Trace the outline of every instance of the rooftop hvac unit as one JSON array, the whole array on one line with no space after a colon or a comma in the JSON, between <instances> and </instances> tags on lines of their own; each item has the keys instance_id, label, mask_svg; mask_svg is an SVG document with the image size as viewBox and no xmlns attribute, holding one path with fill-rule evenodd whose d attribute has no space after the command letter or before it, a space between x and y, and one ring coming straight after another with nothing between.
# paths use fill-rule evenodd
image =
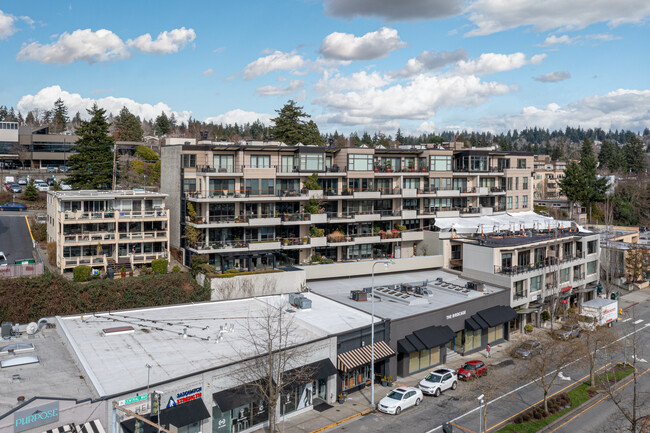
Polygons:
<instances>
[{"instance_id":1,"label":"rooftop hvac unit","mask_svg":"<svg viewBox=\"0 0 650 433\"><path fill-rule=\"evenodd\" d=\"M467 289L473 290L477 290L478 288L478 286L476 282L467 282L466 285Z\"/></svg>"},{"instance_id":2,"label":"rooftop hvac unit","mask_svg":"<svg viewBox=\"0 0 650 433\"><path fill-rule=\"evenodd\" d=\"M295 299L295 304L294 304L297 308L304 309L311 309L312 305L312 301L311 300L304 297L299 297Z\"/></svg>"},{"instance_id":3,"label":"rooftop hvac unit","mask_svg":"<svg viewBox=\"0 0 650 433\"><path fill-rule=\"evenodd\" d=\"M9 339L12 335L12 323L10 322L3 322L1 325L1 332L0 334L3 339Z\"/></svg>"},{"instance_id":4,"label":"rooftop hvac unit","mask_svg":"<svg viewBox=\"0 0 650 433\"><path fill-rule=\"evenodd\" d=\"M296 299L303 297L304 296L300 293L292 293L290 294L289 295L289 303L292 305L296 305Z\"/></svg>"},{"instance_id":5,"label":"rooftop hvac unit","mask_svg":"<svg viewBox=\"0 0 650 433\"><path fill-rule=\"evenodd\" d=\"M355 290L351 291L351 299L358 302L363 302L367 301L368 295L369 294L365 291L359 290Z\"/></svg>"}]
</instances>

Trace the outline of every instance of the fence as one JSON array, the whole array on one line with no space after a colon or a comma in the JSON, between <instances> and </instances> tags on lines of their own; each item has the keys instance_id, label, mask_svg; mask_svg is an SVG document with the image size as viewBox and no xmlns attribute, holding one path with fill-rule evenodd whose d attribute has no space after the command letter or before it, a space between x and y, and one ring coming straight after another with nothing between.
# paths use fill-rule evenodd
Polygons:
<instances>
[{"instance_id":1,"label":"fence","mask_svg":"<svg viewBox=\"0 0 650 433\"><path fill-rule=\"evenodd\" d=\"M42 262L30 264L15 265L17 264L11 264L0 266L0 277L8 278L26 276L30 276L41 275L44 270L44 266Z\"/></svg>"}]
</instances>

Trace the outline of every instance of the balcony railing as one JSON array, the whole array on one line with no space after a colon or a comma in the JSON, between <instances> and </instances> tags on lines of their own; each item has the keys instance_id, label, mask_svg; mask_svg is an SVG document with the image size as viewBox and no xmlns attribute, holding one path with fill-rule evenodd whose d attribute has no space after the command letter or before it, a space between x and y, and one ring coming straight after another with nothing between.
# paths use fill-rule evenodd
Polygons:
<instances>
[{"instance_id":1,"label":"balcony railing","mask_svg":"<svg viewBox=\"0 0 650 433\"><path fill-rule=\"evenodd\" d=\"M115 233L105 233L90 233L72 234L64 235L64 242L67 243L98 242L115 239Z\"/></svg>"},{"instance_id":2,"label":"balcony railing","mask_svg":"<svg viewBox=\"0 0 650 433\"><path fill-rule=\"evenodd\" d=\"M241 165L229 165L216 167L207 165L197 165L197 172L206 173L242 173L245 166Z\"/></svg>"},{"instance_id":3,"label":"balcony railing","mask_svg":"<svg viewBox=\"0 0 650 433\"><path fill-rule=\"evenodd\" d=\"M168 210L166 209L151 209L149 210L132 211L120 210L92 211L88 212L72 211L67 211L63 213L63 219L68 221L71 220L91 220L112 219L116 217L121 218L149 218L166 217Z\"/></svg>"},{"instance_id":4,"label":"balcony railing","mask_svg":"<svg viewBox=\"0 0 650 433\"><path fill-rule=\"evenodd\" d=\"M559 265L584 258L584 254L579 254L577 255L568 256L560 258L547 257L533 264L509 266L504 267L502 266L495 266L495 274L512 275L517 275L533 271L547 267Z\"/></svg>"},{"instance_id":5,"label":"balcony railing","mask_svg":"<svg viewBox=\"0 0 650 433\"><path fill-rule=\"evenodd\" d=\"M493 186L490 188L490 192L495 193L506 192L506 188L504 187Z\"/></svg>"}]
</instances>

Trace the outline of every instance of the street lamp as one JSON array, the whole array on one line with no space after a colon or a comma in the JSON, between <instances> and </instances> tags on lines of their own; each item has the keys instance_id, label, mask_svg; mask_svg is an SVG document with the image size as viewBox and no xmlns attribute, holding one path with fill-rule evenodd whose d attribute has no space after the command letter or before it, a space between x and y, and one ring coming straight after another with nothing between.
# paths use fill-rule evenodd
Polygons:
<instances>
[{"instance_id":1,"label":"street lamp","mask_svg":"<svg viewBox=\"0 0 650 433\"><path fill-rule=\"evenodd\" d=\"M386 268L390 264L395 264L394 260L384 260L382 261L377 261L372 265L371 270L371 277L372 281L371 288L371 403L374 409L375 405L375 397L374 390L375 374L374 363L375 358L374 353L374 271L376 265L382 263Z\"/></svg>"},{"instance_id":2,"label":"street lamp","mask_svg":"<svg viewBox=\"0 0 650 433\"><path fill-rule=\"evenodd\" d=\"M147 394L149 394L150 376L150 371L153 366L150 364L147 363L145 364L148 370L147 371Z\"/></svg>"},{"instance_id":3,"label":"street lamp","mask_svg":"<svg viewBox=\"0 0 650 433\"><path fill-rule=\"evenodd\" d=\"M482 394L476 398L479 402L479 433L483 433L483 416L482 409L484 412L483 405L484 407L485 399L484 394Z\"/></svg>"}]
</instances>

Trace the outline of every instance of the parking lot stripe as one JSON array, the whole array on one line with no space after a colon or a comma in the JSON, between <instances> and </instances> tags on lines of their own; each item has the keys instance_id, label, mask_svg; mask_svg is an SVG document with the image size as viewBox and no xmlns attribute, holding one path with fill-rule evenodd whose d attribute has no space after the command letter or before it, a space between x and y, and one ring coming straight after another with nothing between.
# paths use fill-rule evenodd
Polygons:
<instances>
[{"instance_id":1,"label":"parking lot stripe","mask_svg":"<svg viewBox=\"0 0 650 433\"><path fill-rule=\"evenodd\" d=\"M31 227L29 223L28 217L26 216L25 215L25 219L28 229L28 231L32 240L32 244L34 242L33 233L32 235Z\"/></svg>"}]
</instances>

